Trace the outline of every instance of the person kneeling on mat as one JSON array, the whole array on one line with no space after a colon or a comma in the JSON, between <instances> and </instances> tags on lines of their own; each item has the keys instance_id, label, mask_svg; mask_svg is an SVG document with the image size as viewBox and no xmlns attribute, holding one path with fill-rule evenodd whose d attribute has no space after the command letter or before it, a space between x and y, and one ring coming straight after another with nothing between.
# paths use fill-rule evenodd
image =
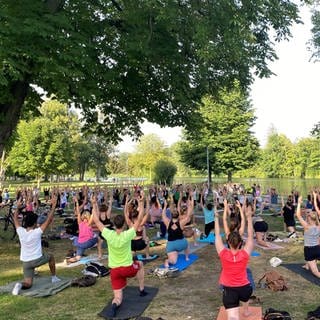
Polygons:
<instances>
[{"instance_id":1,"label":"person kneeling on mat","mask_svg":"<svg viewBox=\"0 0 320 320\"><path fill-rule=\"evenodd\" d=\"M84 254L86 249L91 248L97 244L98 238L92 229L93 217L89 210L85 210L80 214L79 203L75 197L75 212L77 216L77 220L79 228L79 236L74 238L73 244L76 248L76 256L67 259L67 263L73 263L79 261Z\"/></svg>"},{"instance_id":2,"label":"person kneeling on mat","mask_svg":"<svg viewBox=\"0 0 320 320\"><path fill-rule=\"evenodd\" d=\"M22 289L28 289L32 287L35 273L35 268L48 263L52 278L52 283L59 282L60 280L56 275L56 269L54 256L50 254L44 253L42 251L41 241L43 233L53 220L55 210L57 201L57 196L53 195L51 203L51 209L45 222L39 227L37 227L37 223L38 215L33 212L29 212L24 218L23 227L21 224L18 217L20 208L22 207L22 199L17 200L17 207L14 216L14 222L20 242L21 246L20 259L23 263L23 267L24 281L16 283L12 291L12 295L18 295Z\"/></svg>"},{"instance_id":3,"label":"person kneeling on mat","mask_svg":"<svg viewBox=\"0 0 320 320\"><path fill-rule=\"evenodd\" d=\"M243 302L244 310L244 316L249 316L250 314L248 307L249 306L249 302L253 289L248 278L247 267L249 259L254 247L253 235L252 214L251 210L245 210L247 219L247 229L248 237L242 250L242 238L238 230L234 230L228 234L227 241L230 248L225 247L220 234L219 216L216 211L215 234L215 246L221 262L222 269L219 282L223 289L223 303L227 313L227 320L239 320L240 318L239 310L240 301Z\"/></svg>"},{"instance_id":4,"label":"person kneeling on mat","mask_svg":"<svg viewBox=\"0 0 320 320\"><path fill-rule=\"evenodd\" d=\"M96 197L92 196L93 213L94 221L101 232L102 236L106 239L108 248L108 265L111 270L110 275L111 284L113 291L114 297L112 301L112 308L108 317L115 317L118 309L122 302L123 298L123 290L127 283L127 278L137 277L139 284L139 293L142 297L148 294L144 289L144 267L142 261L133 261L133 258L131 250L131 240L135 238L138 229L144 215L144 195L142 191L138 201L138 208L139 214L134 224L127 230L125 230L125 216L120 214L115 217L113 221L115 230L111 230L105 227L99 220L99 211Z\"/></svg>"}]
</instances>

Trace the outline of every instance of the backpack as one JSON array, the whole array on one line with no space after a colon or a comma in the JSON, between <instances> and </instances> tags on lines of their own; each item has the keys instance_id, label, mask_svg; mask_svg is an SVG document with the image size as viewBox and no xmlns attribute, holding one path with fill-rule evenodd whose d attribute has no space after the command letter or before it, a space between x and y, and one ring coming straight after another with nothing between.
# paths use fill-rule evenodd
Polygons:
<instances>
[{"instance_id":1,"label":"backpack","mask_svg":"<svg viewBox=\"0 0 320 320\"><path fill-rule=\"evenodd\" d=\"M285 311L282 311L276 310L272 308L268 308L265 312L265 314L263 318L263 320L292 320L292 319L289 313Z\"/></svg>"},{"instance_id":2,"label":"backpack","mask_svg":"<svg viewBox=\"0 0 320 320\"><path fill-rule=\"evenodd\" d=\"M318 308L313 311L309 311L307 314L307 320L316 320L320 319L320 305Z\"/></svg>"},{"instance_id":3,"label":"backpack","mask_svg":"<svg viewBox=\"0 0 320 320\"><path fill-rule=\"evenodd\" d=\"M110 272L110 269L106 267L102 264L98 262L90 262L86 264L85 269L81 272L85 275L90 275L96 277L103 277L107 276Z\"/></svg>"},{"instance_id":4,"label":"backpack","mask_svg":"<svg viewBox=\"0 0 320 320\"><path fill-rule=\"evenodd\" d=\"M273 291L284 291L289 289L285 280L277 271L273 270L271 271L267 271L258 282L258 284L261 288L262 287L261 282L265 277L265 283L264 287L266 287L272 290Z\"/></svg>"},{"instance_id":5,"label":"backpack","mask_svg":"<svg viewBox=\"0 0 320 320\"><path fill-rule=\"evenodd\" d=\"M94 285L96 282L96 277L89 275L84 275L84 276L73 279L71 283L71 286L82 287L86 287Z\"/></svg>"}]
</instances>

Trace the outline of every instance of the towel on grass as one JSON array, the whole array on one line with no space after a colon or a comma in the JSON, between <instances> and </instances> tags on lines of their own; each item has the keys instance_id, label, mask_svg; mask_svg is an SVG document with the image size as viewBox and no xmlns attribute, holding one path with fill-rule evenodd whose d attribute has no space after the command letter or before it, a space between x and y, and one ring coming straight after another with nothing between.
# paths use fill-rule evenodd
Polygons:
<instances>
[{"instance_id":1,"label":"towel on grass","mask_svg":"<svg viewBox=\"0 0 320 320\"><path fill-rule=\"evenodd\" d=\"M92 261L96 261L100 260L97 254L93 254L83 257L78 261L73 263L67 264L67 262L65 261L58 263L56 263L56 267L59 268L70 268L75 267L80 265L84 265ZM106 259L108 256L103 254L102 259Z\"/></svg>"},{"instance_id":2,"label":"towel on grass","mask_svg":"<svg viewBox=\"0 0 320 320\"><path fill-rule=\"evenodd\" d=\"M33 281L33 285L30 289L22 290L20 291L20 295L24 296L33 297L45 297L50 296L56 294L61 291L70 286L72 279L70 278L60 277L61 281L53 283L51 281L51 276L36 276ZM19 281L15 281L0 287L0 293L11 293L15 285Z\"/></svg>"}]
</instances>

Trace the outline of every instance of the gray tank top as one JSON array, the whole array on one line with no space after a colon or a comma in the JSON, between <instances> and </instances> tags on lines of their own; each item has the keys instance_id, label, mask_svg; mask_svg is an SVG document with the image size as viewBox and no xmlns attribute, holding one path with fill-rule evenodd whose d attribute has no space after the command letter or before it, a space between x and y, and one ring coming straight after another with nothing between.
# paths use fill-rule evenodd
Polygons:
<instances>
[{"instance_id":1,"label":"gray tank top","mask_svg":"<svg viewBox=\"0 0 320 320\"><path fill-rule=\"evenodd\" d=\"M313 227L309 227L304 233L304 246L308 246L309 247L319 245L319 242L320 230L318 226L311 226Z\"/></svg>"}]
</instances>

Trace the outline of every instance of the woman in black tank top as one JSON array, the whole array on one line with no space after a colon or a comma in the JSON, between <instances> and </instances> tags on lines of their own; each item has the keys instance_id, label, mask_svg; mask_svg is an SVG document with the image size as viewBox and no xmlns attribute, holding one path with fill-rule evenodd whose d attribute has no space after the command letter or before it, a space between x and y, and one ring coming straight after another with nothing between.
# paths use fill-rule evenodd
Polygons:
<instances>
[{"instance_id":1,"label":"woman in black tank top","mask_svg":"<svg viewBox=\"0 0 320 320\"><path fill-rule=\"evenodd\" d=\"M104 203L102 203L99 207L99 219L102 224L109 229L113 230L113 224L111 220L111 214L113 198L112 195L109 198L108 204ZM101 235L100 231L99 234L97 246L98 254L98 258L101 259L103 255L102 252L102 247L104 239ZM104 197L105 201L108 201L107 194Z\"/></svg>"},{"instance_id":2,"label":"woman in black tank top","mask_svg":"<svg viewBox=\"0 0 320 320\"><path fill-rule=\"evenodd\" d=\"M164 264L166 268L169 268L169 264L176 264L180 250L185 252L186 260L189 260L189 255L188 242L185 238L183 234L183 229L190 219L190 217L193 212L194 203L190 195L188 201L188 208L187 213L182 219L179 215L177 208L174 204L172 197L171 196L170 202L171 220L166 216L167 203L165 200L164 208L162 212L162 218L164 223L167 228L168 232L168 239L166 249L167 254L168 258L165 260Z\"/></svg>"},{"instance_id":3,"label":"woman in black tank top","mask_svg":"<svg viewBox=\"0 0 320 320\"><path fill-rule=\"evenodd\" d=\"M145 254L145 259L150 259L149 244L149 239L147 236L146 229L145 225L149 218L149 212L150 202L148 198L146 205L146 209L145 212L147 212L142 219L142 220L136 231L136 235L135 237L131 242L131 249L133 253L144 250ZM129 208L128 204L134 200L130 200L125 206L125 217L129 217L129 221L127 221L128 226L130 227L135 224L137 220L139 215L138 208L134 207L134 208L130 213L128 208Z\"/></svg>"}]
</instances>

